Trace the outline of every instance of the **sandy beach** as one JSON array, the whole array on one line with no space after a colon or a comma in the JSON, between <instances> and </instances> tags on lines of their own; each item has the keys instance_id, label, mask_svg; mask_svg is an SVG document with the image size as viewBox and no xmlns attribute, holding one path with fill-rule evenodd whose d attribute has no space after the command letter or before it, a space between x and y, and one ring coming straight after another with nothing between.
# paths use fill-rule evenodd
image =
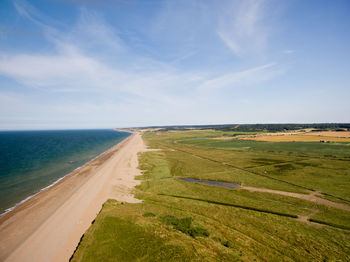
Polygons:
<instances>
[{"instance_id":1,"label":"sandy beach","mask_svg":"<svg viewBox=\"0 0 350 262\"><path fill-rule=\"evenodd\" d=\"M140 182L134 179L139 174L137 153L147 150L139 133L133 133L132 135L94 160L88 163L50 188L40 193L0 218L0 261L68 261L78 244L82 236L96 216L107 199L111 198L121 201L135 203L141 201L135 199L131 191Z\"/></svg>"}]
</instances>

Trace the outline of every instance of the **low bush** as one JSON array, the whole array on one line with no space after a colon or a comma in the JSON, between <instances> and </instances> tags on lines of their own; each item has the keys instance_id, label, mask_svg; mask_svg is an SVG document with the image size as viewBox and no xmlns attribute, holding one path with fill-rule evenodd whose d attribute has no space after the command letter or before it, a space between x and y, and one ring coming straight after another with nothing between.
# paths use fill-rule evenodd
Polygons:
<instances>
[{"instance_id":1,"label":"low bush","mask_svg":"<svg viewBox=\"0 0 350 262\"><path fill-rule=\"evenodd\" d=\"M177 230L188 235L189 235L194 238L198 236L206 237L210 236L207 230L199 226L193 227L192 224L192 218L190 217L182 218L178 218L172 215L168 215L160 217L160 221L164 223L164 224L171 225Z\"/></svg>"},{"instance_id":2,"label":"low bush","mask_svg":"<svg viewBox=\"0 0 350 262\"><path fill-rule=\"evenodd\" d=\"M142 215L145 217L155 217L156 215L154 213L150 212L147 212Z\"/></svg>"}]
</instances>

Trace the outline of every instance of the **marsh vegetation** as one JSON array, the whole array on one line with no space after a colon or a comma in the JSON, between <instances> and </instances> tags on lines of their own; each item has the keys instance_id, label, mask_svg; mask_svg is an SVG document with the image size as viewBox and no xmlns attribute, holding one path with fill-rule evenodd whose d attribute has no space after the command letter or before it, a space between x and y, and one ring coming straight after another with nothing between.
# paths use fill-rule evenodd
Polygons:
<instances>
[{"instance_id":1,"label":"marsh vegetation","mask_svg":"<svg viewBox=\"0 0 350 262\"><path fill-rule=\"evenodd\" d=\"M94 223L86 233L72 261L283 261L349 261L350 245L350 162L350 143L286 142L266 142L235 139L235 131L193 131L145 132L143 137L149 147L163 150L142 153L139 158L143 175L139 177L143 182L135 189L136 197L142 199L143 203L135 204L120 203L113 200L107 201ZM328 200L341 205L334 206L274 193L274 191L296 193ZM233 183L242 186L235 189L204 183L191 183L180 179ZM267 192L245 190L244 187L263 189ZM232 139L219 139L228 136Z\"/></svg>"}]
</instances>

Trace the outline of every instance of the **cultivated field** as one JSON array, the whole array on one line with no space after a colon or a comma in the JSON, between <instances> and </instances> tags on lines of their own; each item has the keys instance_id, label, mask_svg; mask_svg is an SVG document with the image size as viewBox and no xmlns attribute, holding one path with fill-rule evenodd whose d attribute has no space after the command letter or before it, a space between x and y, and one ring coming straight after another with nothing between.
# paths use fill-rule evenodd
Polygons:
<instances>
[{"instance_id":1,"label":"cultivated field","mask_svg":"<svg viewBox=\"0 0 350 262\"><path fill-rule=\"evenodd\" d=\"M317 132L305 131L307 132L301 131L303 132L288 132L268 133L264 133L253 135L241 135L236 138L247 140L263 141L278 142L294 142L292 141L299 142L350 142L350 132L346 131L342 131L338 132L330 131Z\"/></svg>"},{"instance_id":2,"label":"cultivated field","mask_svg":"<svg viewBox=\"0 0 350 262\"><path fill-rule=\"evenodd\" d=\"M309 135L331 137L335 137L350 138L350 131L321 131L319 132L311 132L305 133L305 135Z\"/></svg>"},{"instance_id":3,"label":"cultivated field","mask_svg":"<svg viewBox=\"0 0 350 262\"><path fill-rule=\"evenodd\" d=\"M136 197L142 199L143 203L129 204L110 200L106 202L95 222L85 234L77 251L74 255L73 261L350 261L350 144L342 142L332 143L308 142L266 142L236 139L243 133L216 131L192 131L179 132L145 132L143 137L150 148L162 149L158 151L146 152L140 155L140 168L145 172L139 178L142 182L135 191ZM183 181L178 178L191 178L201 180L226 182L240 184L236 190L219 186Z\"/></svg>"}]
</instances>

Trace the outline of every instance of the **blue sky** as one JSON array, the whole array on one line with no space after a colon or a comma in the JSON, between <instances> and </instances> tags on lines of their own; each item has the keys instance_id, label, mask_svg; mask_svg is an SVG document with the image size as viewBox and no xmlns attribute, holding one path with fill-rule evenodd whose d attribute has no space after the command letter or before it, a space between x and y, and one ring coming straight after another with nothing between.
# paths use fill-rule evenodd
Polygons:
<instances>
[{"instance_id":1,"label":"blue sky","mask_svg":"<svg viewBox=\"0 0 350 262\"><path fill-rule=\"evenodd\" d=\"M144 0L55 0L18 1L0 0L0 129L37 129L102 128L156 125L240 123L287 123L350 122L350 0L331 0L229 0L211 1L179 0L166 1Z\"/></svg>"}]
</instances>

